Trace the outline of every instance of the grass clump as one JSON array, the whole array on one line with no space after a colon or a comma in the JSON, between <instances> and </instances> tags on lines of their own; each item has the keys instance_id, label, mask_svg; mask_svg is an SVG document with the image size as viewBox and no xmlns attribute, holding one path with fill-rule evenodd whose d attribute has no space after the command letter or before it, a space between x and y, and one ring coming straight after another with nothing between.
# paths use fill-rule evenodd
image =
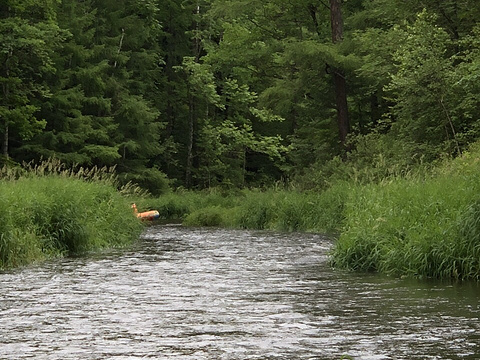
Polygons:
<instances>
[{"instance_id":1,"label":"grass clump","mask_svg":"<svg viewBox=\"0 0 480 360\"><path fill-rule=\"evenodd\" d=\"M400 178L382 183L363 186L354 193L345 210L346 223L332 254L332 262L335 266L364 271L375 271L398 276L409 276L445 279L480 279L480 174L471 160L467 158L458 159L429 178L419 179L410 179ZM463 171L467 168L475 171Z\"/></svg>"},{"instance_id":2,"label":"grass clump","mask_svg":"<svg viewBox=\"0 0 480 360\"><path fill-rule=\"evenodd\" d=\"M278 204L278 193L272 192L249 191L235 209L235 214L234 223L236 227L247 229L255 229L262 230L271 228L276 214L276 204Z\"/></svg>"},{"instance_id":3,"label":"grass clump","mask_svg":"<svg viewBox=\"0 0 480 360\"><path fill-rule=\"evenodd\" d=\"M29 170L2 170L3 177L0 181L0 200L3 205L0 215L0 268L9 268L48 258L110 247L127 245L141 233L143 226L132 214L129 200L116 189L113 175L104 170L94 172L82 171L75 173L62 169L61 165L54 165L50 162Z\"/></svg>"},{"instance_id":4,"label":"grass clump","mask_svg":"<svg viewBox=\"0 0 480 360\"><path fill-rule=\"evenodd\" d=\"M186 217L183 223L188 226L216 227L218 227L225 224L225 220L223 216L224 212L223 209L218 206L212 206L200 209L193 212Z\"/></svg>"}]
</instances>

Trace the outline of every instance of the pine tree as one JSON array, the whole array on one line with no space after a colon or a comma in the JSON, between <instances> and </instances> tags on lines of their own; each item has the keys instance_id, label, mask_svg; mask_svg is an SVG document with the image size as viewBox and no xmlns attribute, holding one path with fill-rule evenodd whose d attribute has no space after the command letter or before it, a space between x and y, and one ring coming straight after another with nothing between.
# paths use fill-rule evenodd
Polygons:
<instances>
[{"instance_id":1,"label":"pine tree","mask_svg":"<svg viewBox=\"0 0 480 360\"><path fill-rule=\"evenodd\" d=\"M11 142L16 142L11 151L14 151L22 141L27 140L44 128L46 122L38 116L39 102L48 97L50 93L44 77L55 71L52 60L54 52L60 45L64 35L56 23L54 1L46 1L41 4L35 4L29 1L15 0L7 0L0 5L0 42L2 46L0 53L0 82L2 86L2 95L0 99L0 120L3 137L2 153L5 158L9 157Z\"/></svg>"}]
</instances>

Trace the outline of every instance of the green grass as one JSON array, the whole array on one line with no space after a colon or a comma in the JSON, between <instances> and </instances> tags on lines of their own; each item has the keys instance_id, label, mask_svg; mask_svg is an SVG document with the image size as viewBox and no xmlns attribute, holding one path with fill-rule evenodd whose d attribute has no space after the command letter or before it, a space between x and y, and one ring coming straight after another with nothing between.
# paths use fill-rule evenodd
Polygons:
<instances>
[{"instance_id":1,"label":"green grass","mask_svg":"<svg viewBox=\"0 0 480 360\"><path fill-rule=\"evenodd\" d=\"M0 268L10 268L53 257L111 247L124 246L136 239L144 227L132 214L129 200L116 189L112 175L104 170L89 172L82 170L75 173L61 169L57 164L48 164L27 170L2 170L3 177L0 181L0 201L2 205L0 212Z\"/></svg>"},{"instance_id":2,"label":"green grass","mask_svg":"<svg viewBox=\"0 0 480 360\"><path fill-rule=\"evenodd\" d=\"M332 255L333 266L363 271L375 271L396 276L408 276L426 278L451 279L471 279L480 280L480 171L478 171L478 160L467 155L439 169L433 176L423 179L408 179L400 178L384 183L368 185L358 189L347 204L345 211L346 222Z\"/></svg>"}]
</instances>

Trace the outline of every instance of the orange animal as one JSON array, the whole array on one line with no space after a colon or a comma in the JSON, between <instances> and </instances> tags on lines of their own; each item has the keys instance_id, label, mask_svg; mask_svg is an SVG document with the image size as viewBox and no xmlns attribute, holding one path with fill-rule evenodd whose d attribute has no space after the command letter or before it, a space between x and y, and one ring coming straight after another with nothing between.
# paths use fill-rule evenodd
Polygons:
<instances>
[{"instance_id":1,"label":"orange animal","mask_svg":"<svg viewBox=\"0 0 480 360\"><path fill-rule=\"evenodd\" d=\"M155 210L148 211L144 212L138 212L138 210L135 203L133 203L132 206L132 208L134 212L138 219L151 221L159 218L159 212Z\"/></svg>"}]
</instances>

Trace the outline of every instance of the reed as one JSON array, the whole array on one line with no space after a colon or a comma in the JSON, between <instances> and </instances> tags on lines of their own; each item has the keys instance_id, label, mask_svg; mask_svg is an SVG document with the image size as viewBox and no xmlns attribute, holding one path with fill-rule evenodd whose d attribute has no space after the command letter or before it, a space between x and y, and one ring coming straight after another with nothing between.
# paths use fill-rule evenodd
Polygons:
<instances>
[{"instance_id":1,"label":"reed","mask_svg":"<svg viewBox=\"0 0 480 360\"><path fill-rule=\"evenodd\" d=\"M434 176L415 179L400 178L386 182L364 186L354 193L345 210L346 223L332 254L332 265L339 267L364 271L376 271L397 276L411 276L427 278L452 279L480 279L480 175L474 162L464 158L452 162L448 166L438 170Z\"/></svg>"},{"instance_id":2,"label":"reed","mask_svg":"<svg viewBox=\"0 0 480 360\"><path fill-rule=\"evenodd\" d=\"M13 169L2 169L0 183L0 200L3 206L0 210L0 268L14 267L51 257L128 244L139 235L143 227L132 214L129 200L117 190L113 173L104 169L85 170L79 169L75 172L63 168L61 164L51 161L39 165ZM131 193L132 189L124 188L123 191Z\"/></svg>"}]
</instances>

